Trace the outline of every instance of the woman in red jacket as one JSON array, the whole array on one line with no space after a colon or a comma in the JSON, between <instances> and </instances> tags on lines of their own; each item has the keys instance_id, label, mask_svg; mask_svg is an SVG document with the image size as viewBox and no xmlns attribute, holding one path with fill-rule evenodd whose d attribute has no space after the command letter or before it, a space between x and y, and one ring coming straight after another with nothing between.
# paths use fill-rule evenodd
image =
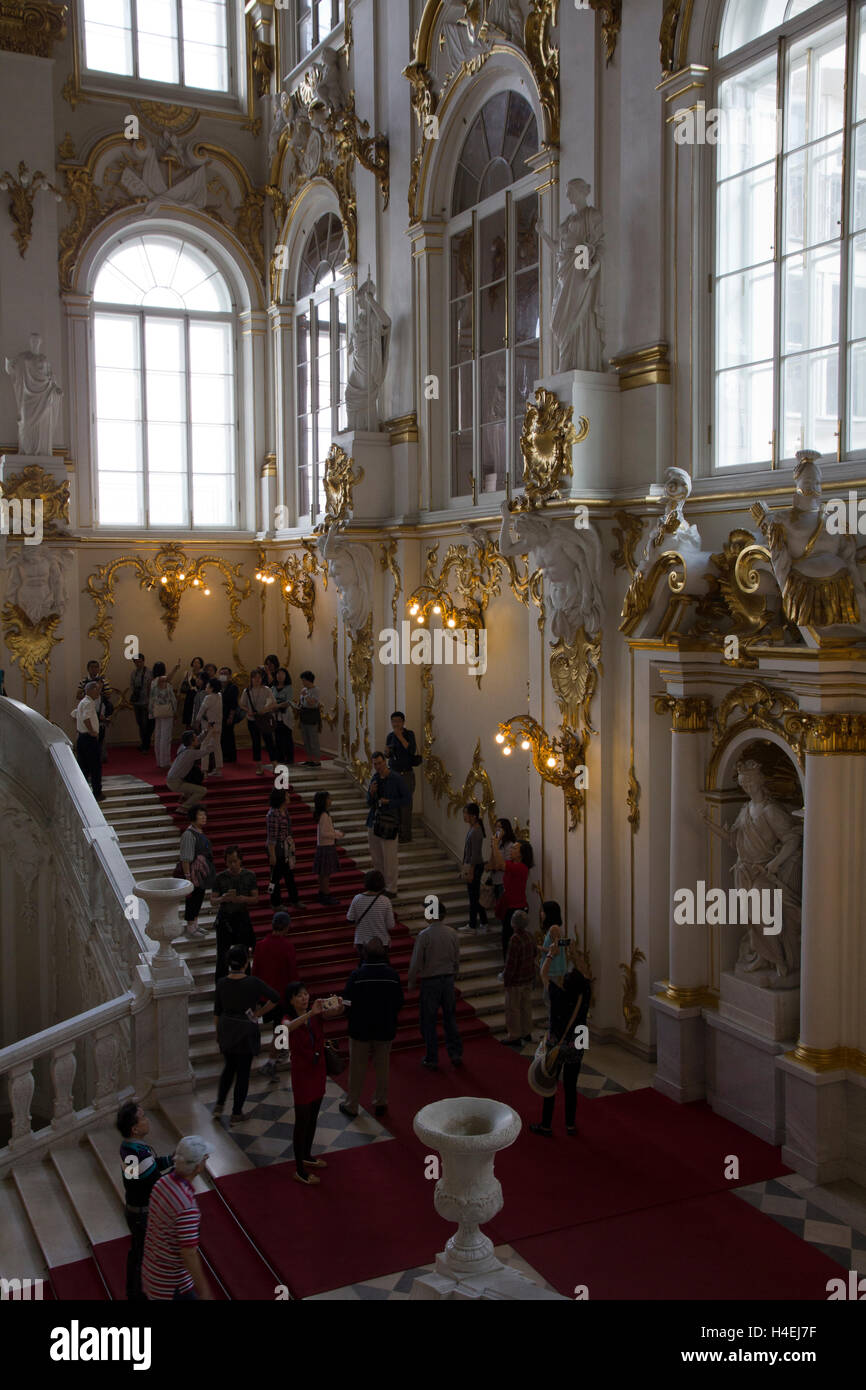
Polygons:
<instances>
[{"instance_id":1,"label":"woman in red jacket","mask_svg":"<svg viewBox=\"0 0 866 1390\"><path fill-rule=\"evenodd\" d=\"M511 918L516 910L528 911L527 892L527 883L530 870L535 866L531 845L526 841L518 841L509 846L503 861L495 848L491 862L494 869L503 868L503 890L496 903L495 912L502 922L502 941L503 959L507 956L509 942L512 934Z\"/></svg>"},{"instance_id":2,"label":"woman in red jacket","mask_svg":"<svg viewBox=\"0 0 866 1390\"><path fill-rule=\"evenodd\" d=\"M323 1159L311 1157L320 1106L326 1090L327 1076L325 1060L323 1019L338 1016L343 1012L343 999L335 999L333 1007L326 1009L324 1000L317 999L310 1006L310 995L303 982L294 982L287 987L289 1044L291 1061L291 1077L295 1116L293 1139L293 1150L296 1168L295 1179L307 1185L317 1185L320 1180L308 1168L324 1169L328 1166Z\"/></svg>"}]
</instances>

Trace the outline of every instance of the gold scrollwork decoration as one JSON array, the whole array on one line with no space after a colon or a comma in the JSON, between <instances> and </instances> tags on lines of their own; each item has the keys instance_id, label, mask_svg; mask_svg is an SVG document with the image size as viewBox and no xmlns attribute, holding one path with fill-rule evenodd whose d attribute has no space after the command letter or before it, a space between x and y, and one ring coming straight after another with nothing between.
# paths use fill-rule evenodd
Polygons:
<instances>
[{"instance_id":1,"label":"gold scrollwork decoration","mask_svg":"<svg viewBox=\"0 0 866 1390\"><path fill-rule=\"evenodd\" d=\"M35 501L42 500L42 520L44 536L55 536L64 532L69 524L69 504L70 496L68 483L58 481L39 464L32 464L24 467L20 472L9 474L0 485L0 492L7 502L14 499Z\"/></svg>"},{"instance_id":2,"label":"gold scrollwork decoration","mask_svg":"<svg viewBox=\"0 0 866 1390\"><path fill-rule=\"evenodd\" d=\"M545 145L552 147L558 146L560 139L560 57L558 48L551 41L551 31L558 19L558 0L531 0L524 26L524 44L527 57L536 83L545 121Z\"/></svg>"},{"instance_id":3,"label":"gold scrollwork decoration","mask_svg":"<svg viewBox=\"0 0 866 1390\"><path fill-rule=\"evenodd\" d=\"M365 782L371 775L371 758L368 734L368 704L373 676L373 619L371 614L364 626L352 637L348 659L349 679L355 702L356 736L349 750L348 760L351 771L359 782ZM363 739L366 761L362 762L357 758Z\"/></svg>"},{"instance_id":4,"label":"gold scrollwork decoration","mask_svg":"<svg viewBox=\"0 0 866 1390\"><path fill-rule=\"evenodd\" d=\"M784 716L785 731L807 755L827 756L866 755L866 714L833 713L820 715L798 712Z\"/></svg>"},{"instance_id":5,"label":"gold scrollwork decoration","mask_svg":"<svg viewBox=\"0 0 866 1390\"><path fill-rule=\"evenodd\" d=\"M619 510L613 515L617 525L613 527L613 534L619 545L610 553L615 572L625 568L633 576L638 566L636 550L645 529L645 521L623 510Z\"/></svg>"},{"instance_id":6,"label":"gold scrollwork decoration","mask_svg":"<svg viewBox=\"0 0 866 1390\"><path fill-rule=\"evenodd\" d=\"M207 572L210 568L220 571L224 580L223 586L229 602L230 620L227 630L233 641L233 657L238 671L244 669L238 648L239 642L251 629L240 617L240 604L250 596L251 581L241 578L241 565L232 566L220 557L208 555L189 559L178 544L172 543L161 548L154 557L122 556L98 568L88 579L84 590L96 605L96 618L87 635L101 643L107 661L114 623L108 611L115 604L115 585L118 574L127 567L135 572L141 589L156 593L163 611L160 617L171 639L179 619L182 595L191 589L209 595Z\"/></svg>"},{"instance_id":7,"label":"gold scrollwork decoration","mask_svg":"<svg viewBox=\"0 0 866 1390\"><path fill-rule=\"evenodd\" d=\"M28 685L33 685L35 695L38 691L43 675L38 668L43 667L46 680L51 668L50 656L55 645L64 639L55 636L62 615L51 614L34 623L16 604L6 603L2 610L3 637L14 664L18 663L24 683L24 695L26 703Z\"/></svg>"},{"instance_id":8,"label":"gold scrollwork decoration","mask_svg":"<svg viewBox=\"0 0 866 1390\"><path fill-rule=\"evenodd\" d=\"M509 509L514 512L535 510L560 496L559 487L564 480L573 476L572 448L589 436L589 421L580 416L578 431L573 424L573 407L563 404L553 392L541 387L535 391L535 404L527 401L520 444L524 462L524 493L510 502Z\"/></svg>"},{"instance_id":9,"label":"gold scrollwork decoration","mask_svg":"<svg viewBox=\"0 0 866 1390\"><path fill-rule=\"evenodd\" d=\"M736 736L746 730L760 729L775 733L788 744L802 767L804 756L803 730L787 727L788 716L799 714L798 702L793 696L755 681L749 681L729 692L720 703L712 721L713 752L707 769L706 786L709 791L715 787L718 770L725 750ZM742 712L740 719L731 719L737 710Z\"/></svg>"},{"instance_id":10,"label":"gold scrollwork decoration","mask_svg":"<svg viewBox=\"0 0 866 1390\"><path fill-rule=\"evenodd\" d=\"M30 171L24 161L19 161L16 175L7 170L0 176L0 190L10 193L8 208L14 227L12 235L18 246L20 258L24 258L31 239L35 195L40 192L49 192L54 195L57 201L61 201L61 195L41 170Z\"/></svg>"},{"instance_id":11,"label":"gold scrollwork decoration","mask_svg":"<svg viewBox=\"0 0 866 1390\"><path fill-rule=\"evenodd\" d=\"M709 722L712 711L712 700L708 697L677 697L666 695L655 698L655 709L658 714L670 713L672 717L672 733L694 732L706 732L709 728Z\"/></svg>"},{"instance_id":12,"label":"gold scrollwork decoration","mask_svg":"<svg viewBox=\"0 0 866 1390\"><path fill-rule=\"evenodd\" d=\"M673 595L681 595L685 587L685 560L678 551L665 551L655 560L646 575L640 567L635 571L623 602L619 630L627 636L632 634L648 611L660 579L666 575L669 589ZM655 635L663 635L670 623L675 603L672 599Z\"/></svg>"},{"instance_id":13,"label":"gold scrollwork decoration","mask_svg":"<svg viewBox=\"0 0 866 1390\"><path fill-rule=\"evenodd\" d=\"M11 0L0 0L0 50L50 59L55 43L66 38L68 5L51 3L46 0Z\"/></svg>"},{"instance_id":14,"label":"gold scrollwork decoration","mask_svg":"<svg viewBox=\"0 0 866 1390\"><path fill-rule=\"evenodd\" d=\"M672 74L684 67L693 0L666 0L660 29L659 42L661 70L663 74Z\"/></svg>"},{"instance_id":15,"label":"gold scrollwork decoration","mask_svg":"<svg viewBox=\"0 0 866 1390\"><path fill-rule=\"evenodd\" d=\"M707 634L720 642L734 636L738 639L737 655L724 657L728 665L757 668L757 659L748 650L759 641L774 641L783 639L784 631L774 619L766 596L760 593L761 576L754 566L756 559L770 559L764 546L756 545L752 532L736 528L730 534L719 553L710 557L716 573L706 576L707 594L697 603L694 635L700 637ZM797 633L793 640L800 640Z\"/></svg>"},{"instance_id":16,"label":"gold scrollwork decoration","mask_svg":"<svg viewBox=\"0 0 866 1390\"><path fill-rule=\"evenodd\" d=\"M550 672L551 684L558 702L563 727L589 735L595 732L590 719L591 704L602 672L601 661L602 640L600 632L589 637L582 626L577 632L571 644L561 638L552 648L550 659Z\"/></svg>"},{"instance_id":17,"label":"gold scrollwork decoration","mask_svg":"<svg viewBox=\"0 0 866 1390\"><path fill-rule=\"evenodd\" d=\"M391 603L394 626L397 627L399 600L402 591L402 577L397 559L398 543L393 538L381 544L380 557L380 566L382 570L391 574L393 583Z\"/></svg>"},{"instance_id":18,"label":"gold scrollwork decoration","mask_svg":"<svg viewBox=\"0 0 866 1390\"><path fill-rule=\"evenodd\" d=\"M642 1012L635 1002L637 995L637 979L636 968L639 963L645 962L646 957L640 948L635 947L632 951L630 963L619 962L619 968L623 973L623 982L622 1012L626 1027L626 1031L629 1037L634 1037L639 1027L642 1016Z\"/></svg>"},{"instance_id":19,"label":"gold scrollwork decoration","mask_svg":"<svg viewBox=\"0 0 866 1390\"><path fill-rule=\"evenodd\" d=\"M545 729L530 715L519 715L499 723L496 741L509 753L519 745L524 752L531 752L532 761L537 773L546 782L559 787L563 793L569 817L569 831L575 830L581 820L585 802L586 768L585 763L586 737L567 727L562 728L558 737L551 738Z\"/></svg>"},{"instance_id":20,"label":"gold scrollwork decoration","mask_svg":"<svg viewBox=\"0 0 866 1390\"><path fill-rule=\"evenodd\" d=\"M636 776L635 767L633 761L629 769L628 780L627 803L629 812L628 819L633 835L639 833L640 823L640 810L639 805L641 794L641 788Z\"/></svg>"},{"instance_id":21,"label":"gold scrollwork decoration","mask_svg":"<svg viewBox=\"0 0 866 1390\"><path fill-rule=\"evenodd\" d=\"M338 689L335 693L334 709L329 713L322 711L322 720L332 730L337 726L340 698ZM338 621L336 618L331 632L333 667L335 673L339 671L338 660L338 638L339 630Z\"/></svg>"},{"instance_id":22,"label":"gold scrollwork decoration","mask_svg":"<svg viewBox=\"0 0 866 1390\"><path fill-rule=\"evenodd\" d=\"M622 0L588 0L592 10L601 14L602 22L602 39L606 56L606 64L610 65L615 54L617 43L622 23Z\"/></svg>"},{"instance_id":23,"label":"gold scrollwork decoration","mask_svg":"<svg viewBox=\"0 0 866 1390\"><path fill-rule=\"evenodd\" d=\"M326 501L325 515L322 523L314 529L316 534L324 534L333 527L342 528L352 516L354 487L364 479L364 469L360 466L354 471L354 461L336 442L332 444L326 459L323 484Z\"/></svg>"}]
</instances>

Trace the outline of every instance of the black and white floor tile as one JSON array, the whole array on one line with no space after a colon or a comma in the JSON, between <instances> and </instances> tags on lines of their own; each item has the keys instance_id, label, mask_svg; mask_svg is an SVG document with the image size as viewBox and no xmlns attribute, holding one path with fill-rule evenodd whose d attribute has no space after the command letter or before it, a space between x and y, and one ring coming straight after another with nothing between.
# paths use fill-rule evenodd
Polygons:
<instances>
[{"instance_id":1,"label":"black and white floor tile","mask_svg":"<svg viewBox=\"0 0 866 1390\"><path fill-rule=\"evenodd\" d=\"M254 1077L244 1109L247 1118L241 1126L229 1129L227 1112L220 1122L253 1164L258 1167L292 1159L292 1134L294 1122L293 1101L288 1072L277 1074L276 1082L270 1083L262 1076ZM391 1134L375 1119L361 1108L357 1119L350 1119L339 1111L339 1102L345 1099L345 1090L329 1079L320 1111L313 1150L314 1157L343 1149L363 1146L391 1139ZM208 1108L213 1110L213 1101Z\"/></svg>"},{"instance_id":2,"label":"black and white floor tile","mask_svg":"<svg viewBox=\"0 0 866 1390\"><path fill-rule=\"evenodd\" d=\"M796 1173L736 1190L734 1194L786 1228L801 1239L812 1245L847 1270L853 1269L866 1276L866 1231L827 1210L822 1203L821 1191L806 1178ZM826 1199L832 1206L832 1198L829 1193Z\"/></svg>"},{"instance_id":3,"label":"black and white floor tile","mask_svg":"<svg viewBox=\"0 0 866 1390\"><path fill-rule=\"evenodd\" d=\"M434 1271L435 1265L431 1264L381 1277L313 1296L306 1301L409 1301L414 1279ZM538 1285L550 1291L555 1291L551 1285L519 1255L511 1246L495 1247L495 1255L505 1264L521 1273Z\"/></svg>"}]
</instances>

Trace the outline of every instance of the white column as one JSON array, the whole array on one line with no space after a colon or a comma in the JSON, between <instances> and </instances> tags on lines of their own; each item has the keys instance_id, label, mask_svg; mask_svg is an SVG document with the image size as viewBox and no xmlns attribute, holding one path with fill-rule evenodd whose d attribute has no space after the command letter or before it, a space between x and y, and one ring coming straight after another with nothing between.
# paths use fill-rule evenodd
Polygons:
<instances>
[{"instance_id":1,"label":"white column","mask_svg":"<svg viewBox=\"0 0 866 1390\"><path fill-rule=\"evenodd\" d=\"M297 525L297 495L295 435L296 418L293 341L294 321L294 307L275 303L268 311L271 335L272 387L274 403L274 441L276 456L276 506L284 506L287 510L287 525ZM273 526L273 517L269 529L280 529Z\"/></svg>"},{"instance_id":2,"label":"white column","mask_svg":"<svg viewBox=\"0 0 866 1390\"><path fill-rule=\"evenodd\" d=\"M442 366L447 360L443 335L444 317L442 308L447 289L446 269L443 258L447 250L443 242L444 224L439 220L414 224L408 229L413 248L414 310L417 338L416 349L419 377L417 397L420 443L417 499L409 497L410 509L431 510L443 504L449 494L450 461L443 470L441 460L449 460L449 437L448 424L443 415L448 385L441 376Z\"/></svg>"}]
</instances>

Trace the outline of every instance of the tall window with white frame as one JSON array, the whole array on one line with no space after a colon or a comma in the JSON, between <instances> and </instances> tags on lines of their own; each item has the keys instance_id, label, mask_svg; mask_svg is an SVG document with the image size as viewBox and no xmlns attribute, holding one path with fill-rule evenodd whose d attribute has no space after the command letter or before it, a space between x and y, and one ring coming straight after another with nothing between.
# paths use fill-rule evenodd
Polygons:
<instances>
[{"instance_id":1,"label":"tall window with white frame","mask_svg":"<svg viewBox=\"0 0 866 1390\"><path fill-rule=\"evenodd\" d=\"M344 0L297 0L297 57L299 61L305 57L335 29L342 22L344 10Z\"/></svg>"},{"instance_id":2,"label":"tall window with white frame","mask_svg":"<svg viewBox=\"0 0 866 1390\"><path fill-rule=\"evenodd\" d=\"M507 476L515 481L525 404L539 373L539 256L536 223L538 201L527 159L538 150L537 120L527 101L515 91L502 91L489 99L470 125L457 166L448 234L450 280L448 300L451 496L455 498L505 490Z\"/></svg>"},{"instance_id":3,"label":"tall window with white frame","mask_svg":"<svg viewBox=\"0 0 866 1390\"><path fill-rule=\"evenodd\" d=\"M335 435L346 429L345 390L348 365L348 283L344 275L345 247L342 224L336 214L328 213L317 220L304 248L298 275L296 303L296 342L298 495L298 517L309 515L314 505L319 513L325 508L324 465Z\"/></svg>"},{"instance_id":4,"label":"tall window with white frame","mask_svg":"<svg viewBox=\"0 0 866 1390\"><path fill-rule=\"evenodd\" d=\"M231 82L227 0L82 0L85 70L221 93L229 91Z\"/></svg>"},{"instance_id":5,"label":"tall window with white frame","mask_svg":"<svg viewBox=\"0 0 866 1390\"><path fill-rule=\"evenodd\" d=\"M146 528L225 528L238 526L235 315L229 287L213 260L199 247L179 236L147 234L130 236L112 248L101 263L93 287L94 405L97 470L98 525Z\"/></svg>"},{"instance_id":6,"label":"tall window with white frame","mask_svg":"<svg viewBox=\"0 0 866 1390\"><path fill-rule=\"evenodd\" d=\"M721 111L716 157L715 278L715 463L718 468L741 466L758 468L791 463L798 449L814 448L826 457L844 459L866 448L866 4L818 6L818 0L728 0L721 22L716 107Z\"/></svg>"}]
</instances>

